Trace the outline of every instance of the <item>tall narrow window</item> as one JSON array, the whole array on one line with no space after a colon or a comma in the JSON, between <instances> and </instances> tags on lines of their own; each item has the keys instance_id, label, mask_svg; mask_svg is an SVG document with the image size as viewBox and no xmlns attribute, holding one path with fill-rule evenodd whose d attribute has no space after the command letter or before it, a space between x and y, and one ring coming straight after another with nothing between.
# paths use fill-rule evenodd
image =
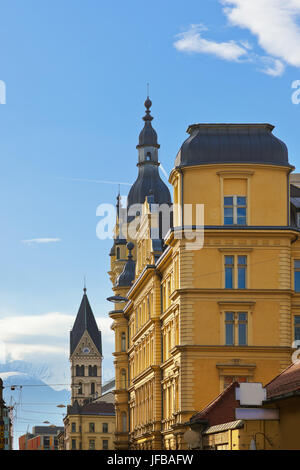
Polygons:
<instances>
[{"instance_id":1,"label":"tall narrow window","mask_svg":"<svg viewBox=\"0 0 300 470\"><path fill-rule=\"evenodd\" d=\"M246 287L246 275L247 261L247 257L245 256L238 256L238 289L245 289Z\"/></svg>"},{"instance_id":2,"label":"tall narrow window","mask_svg":"<svg viewBox=\"0 0 300 470\"><path fill-rule=\"evenodd\" d=\"M71 432L74 433L76 432L76 424L77 423L73 422L71 424Z\"/></svg>"},{"instance_id":3,"label":"tall narrow window","mask_svg":"<svg viewBox=\"0 0 300 470\"><path fill-rule=\"evenodd\" d=\"M78 394L81 395L83 394L83 391L82 384L83 383L79 382L78 387Z\"/></svg>"},{"instance_id":4,"label":"tall narrow window","mask_svg":"<svg viewBox=\"0 0 300 470\"><path fill-rule=\"evenodd\" d=\"M121 248L117 247L116 254L116 259L119 260L120 258L120 249Z\"/></svg>"},{"instance_id":5,"label":"tall narrow window","mask_svg":"<svg viewBox=\"0 0 300 470\"><path fill-rule=\"evenodd\" d=\"M71 444L72 450L76 450L76 439L72 439Z\"/></svg>"},{"instance_id":6,"label":"tall narrow window","mask_svg":"<svg viewBox=\"0 0 300 470\"><path fill-rule=\"evenodd\" d=\"M126 351L126 334L127 333L123 332L121 334L121 351L124 352Z\"/></svg>"},{"instance_id":7,"label":"tall narrow window","mask_svg":"<svg viewBox=\"0 0 300 470\"><path fill-rule=\"evenodd\" d=\"M89 440L89 450L95 450L95 440Z\"/></svg>"},{"instance_id":8,"label":"tall narrow window","mask_svg":"<svg viewBox=\"0 0 300 470\"><path fill-rule=\"evenodd\" d=\"M225 312L225 344L229 346L236 345L243 346L247 345L247 332L248 316L246 312Z\"/></svg>"},{"instance_id":9,"label":"tall narrow window","mask_svg":"<svg viewBox=\"0 0 300 470\"><path fill-rule=\"evenodd\" d=\"M95 431L95 423L89 423L89 431L90 433L94 433Z\"/></svg>"},{"instance_id":10,"label":"tall narrow window","mask_svg":"<svg viewBox=\"0 0 300 470\"><path fill-rule=\"evenodd\" d=\"M246 225L246 208L247 210L246 201L246 197L242 196L224 196L224 225Z\"/></svg>"},{"instance_id":11,"label":"tall narrow window","mask_svg":"<svg viewBox=\"0 0 300 470\"><path fill-rule=\"evenodd\" d=\"M235 286L233 284L234 282L234 257L232 256L225 256L225 288L231 289Z\"/></svg>"},{"instance_id":12,"label":"tall narrow window","mask_svg":"<svg viewBox=\"0 0 300 470\"><path fill-rule=\"evenodd\" d=\"M300 316L294 316L294 340L297 341L297 340L300 341Z\"/></svg>"},{"instance_id":13,"label":"tall narrow window","mask_svg":"<svg viewBox=\"0 0 300 470\"><path fill-rule=\"evenodd\" d=\"M234 345L234 331L235 327L234 322L234 313L232 312L226 312L225 317L225 335L226 345Z\"/></svg>"},{"instance_id":14,"label":"tall narrow window","mask_svg":"<svg viewBox=\"0 0 300 470\"><path fill-rule=\"evenodd\" d=\"M295 292L300 292L300 260L295 260L294 263L294 288Z\"/></svg>"},{"instance_id":15,"label":"tall narrow window","mask_svg":"<svg viewBox=\"0 0 300 470\"><path fill-rule=\"evenodd\" d=\"M84 365L81 366L77 365L76 366L76 376L80 376L78 377L82 376L83 378L84 374Z\"/></svg>"},{"instance_id":16,"label":"tall narrow window","mask_svg":"<svg viewBox=\"0 0 300 470\"><path fill-rule=\"evenodd\" d=\"M123 368L121 371L121 388L124 389L126 388L126 372Z\"/></svg>"},{"instance_id":17,"label":"tall narrow window","mask_svg":"<svg viewBox=\"0 0 300 470\"><path fill-rule=\"evenodd\" d=\"M121 415L122 423L122 432L125 433L127 432L127 414L124 412L123 411Z\"/></svg>"},{"instance_id":18,"label":"tall narrow window","mask_svg":"<svg viewBox=\"0 0 300 470\"><path fill-rule=\"evenodd\" d=\"M91 395L94 395L95 393L95 383L93 383L95 382L91 383Z\"/></svg>"},{"instance_id":19,"label":"tall narrow window","mask_svg":"<svg viewBox=\"0 0 300 470\"><path fill-rule=\"evenodd\" d=\"M247 345L247 313L238 313L238 344L242 346L243 345Z\"/></svg>"},{"instance_id":20,"label":"tall narrow window","mask_svg":"<svg viewBox=\"0 0 300 470\"><path fill-rule=\"evenodd\" d=\"M103 423L103 427L102 432L104 433L108 433L108 423Z\"/></svg>"},{"instance_id":21,"label":"tall narrow window","mask_svg":"<svg viewBox=\"0 0 300 470\"><path fill-rule=\"evenodd\" d=\"M102 440L102 449L104 450L108 450L108 440Z\"/></svg>"}]
</instances>

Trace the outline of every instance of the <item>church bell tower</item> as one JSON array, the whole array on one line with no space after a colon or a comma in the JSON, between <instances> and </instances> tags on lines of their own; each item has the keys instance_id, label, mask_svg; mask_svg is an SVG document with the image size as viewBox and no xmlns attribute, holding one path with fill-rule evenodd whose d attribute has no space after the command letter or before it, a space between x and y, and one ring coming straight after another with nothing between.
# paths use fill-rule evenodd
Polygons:
<instances>
[{"instance_id":1,"label":"church bell tower","mask_svg":"<svg viewBox=\"0 0 300 470\"><path fill-rule=\"evenodd\" d=\"M84 294L72 329L70 333L70 351L71 373L71 400L72 406L76 400L80 406L81 405L96 398L101 395L102 381L102 345L101 332L99 330L86 293L86 288L84 288Z\"/></svg>"}]
</instances>

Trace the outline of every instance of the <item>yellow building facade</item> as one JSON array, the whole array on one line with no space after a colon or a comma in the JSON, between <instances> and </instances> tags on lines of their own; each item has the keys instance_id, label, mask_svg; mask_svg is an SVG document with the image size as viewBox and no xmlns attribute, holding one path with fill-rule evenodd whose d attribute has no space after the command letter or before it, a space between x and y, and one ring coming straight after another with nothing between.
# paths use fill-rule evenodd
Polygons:
<instances>
[{"instance_id":1,"label":"yellow building facade","mask_svg":"<svg viewBox=\"0 0 300 470\"><path fill-rule=\"evenodd\" d=\"M116 406L116 449L185 449L186 444L183 438L187 422L196 411L201 409L233 381L267 382L290 364L300 305L298 271L300 256L299 230L297 224L297 204L291 205L291 200L300 197L294 185L292 199L289 177L293 168L289 163L286 145L275 137L269 124L199 124L188 127L189 138L182 144L169 180L173 187L173 222L168 232L164 231L157 204L170 207L170 201L152 176L151 184L141 173L128 196L128 207L138 202L142 204L135 235L116 239L112 250L110 275L113 285L115 308L110 314L115 334ZM144 156L156 157L158 146L149 118L149 107L146 101L145 126L139 138L139 167L151 164ZM116 233L127 233L120 216L119 210Z\"/></svg>"},{"instance_id":2,"label":"yellow building facade","mask_svg":"<svg viewBox=\"0 0 300 470\"><path fill-rule=\"evenodd\" d=\"M115 415L114 404L103 402L93 402L82 406L75 405L68 407L68 413L64 420L65 431L64 442L64 450L110 450L114 449Z\"/></svg>"}]
</instances>

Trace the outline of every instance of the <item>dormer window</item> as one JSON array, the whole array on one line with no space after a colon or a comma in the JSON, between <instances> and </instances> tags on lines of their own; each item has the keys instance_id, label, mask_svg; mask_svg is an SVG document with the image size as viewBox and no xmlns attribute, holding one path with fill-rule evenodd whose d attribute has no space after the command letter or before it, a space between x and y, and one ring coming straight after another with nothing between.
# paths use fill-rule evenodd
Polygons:
<instances>
[{"instance_id":1,"label":"dormer window","mask_svg":"<svg viewBox=\"0 0 300 470\"><path fill-rule=\"evenodd\" d=\"M149 151L146 155L146 161L151 161L151 154Z\"/></svg>"}]
</instances>

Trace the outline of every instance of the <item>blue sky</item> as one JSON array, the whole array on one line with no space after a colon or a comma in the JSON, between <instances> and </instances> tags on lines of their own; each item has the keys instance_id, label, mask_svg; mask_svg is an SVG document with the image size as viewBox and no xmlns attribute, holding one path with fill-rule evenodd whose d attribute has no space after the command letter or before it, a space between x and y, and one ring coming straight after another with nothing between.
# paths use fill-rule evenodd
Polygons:
<instances>
[{"instance_id":1,"label":"blue sky","mask_svg":"<svg viewBox=\"0 0 300 470\"><path fill-rule=\"evenodd\" d=\"M0 79L6 83L6 105L0 105L0 175L2 228L1 232L0 297L0 341L4 342L8 358L48 362L53 369L53 381L66 376L68 335L81 300L84 275L87 279L88 296L104 336L105 379L113 374L112 360L113 338L107 313L112 307L105 299L112 293L108 276L110 240L100 241L96 236L96 208L101 203L115 203L118 185L86 182L77 179L133 182L137 173L137 152L135 148L142 125L143 105L146 95L146 83L150 82L150 96L153 102L152 112L161 147L160 160L169 174L177 152L185 137L188 125L197 122L270 122L276 126L274 133L288 144L291 163L298 167L300 106L292 103L292 82L300 79L300 0L201 0L128 1L74 0L2 0L0 8ZM60 241L24 243L23 240L60 239ZM125 195L130 186L122 186Z\"/></svg>"}]
</instances>

